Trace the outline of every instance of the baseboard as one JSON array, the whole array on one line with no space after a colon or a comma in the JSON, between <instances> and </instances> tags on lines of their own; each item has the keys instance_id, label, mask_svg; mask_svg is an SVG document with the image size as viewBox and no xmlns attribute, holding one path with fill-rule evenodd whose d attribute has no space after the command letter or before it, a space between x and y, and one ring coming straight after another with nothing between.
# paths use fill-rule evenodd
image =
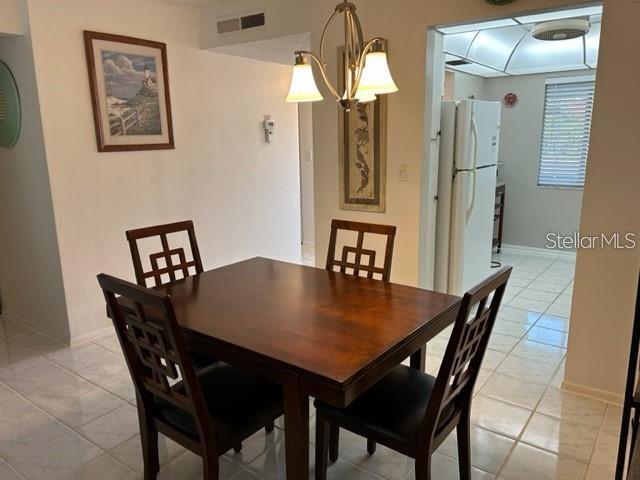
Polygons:
<instances>
[{"instance_id":1,"label":"baseboard","mask_svg":"<svg viewBox=\"0 0 640 480\"><path fill-rule=\"evenodd\" d=\"M612 392L599 389L571 382L565 381L562 382L561 387L564 391L575 394L593 399L598 400L617 405L622 405L624 399L623 395Z\"/></svg>"},{"instance_id":2,"label":"baseboard","mask_svg":"<svg viewBox=\"0 0 640 480\"><path fill-rule=\"evenodd\" d=\"M552 256L556 257L558 256L570 258L575 259L577 252L573 251L550 249L535 247L523 246L507 244L503 244L501 249L501 253L524 254L532 254L546 256Z\"/></svg>"},{"instance_id":3,"label":"baseboard","mask_svg":"<svg viewBox=\"0 0 640 480\"><path fill-rule=\"evenodd\" d=\"M7 311L3 311L0 316L5 318L14 323L26 328L34 333L53 341L63 347L67 347L70 343L66 340L62 340L44 332L34 327L33 323L25 318L13 312Z\"/></svg>"},{"instance_id":4,"label":"baseboard","mask_svg":"<svg viewBox=\"0 0 640 480\"><path fill-rule=\"evenodd\" d=\"M82 335L71 338L70 342L70 346L74 347L88 343L110 334L114 333L115 331L113 326L108 326L92 332Z\"/></svg>"}]
</instances>

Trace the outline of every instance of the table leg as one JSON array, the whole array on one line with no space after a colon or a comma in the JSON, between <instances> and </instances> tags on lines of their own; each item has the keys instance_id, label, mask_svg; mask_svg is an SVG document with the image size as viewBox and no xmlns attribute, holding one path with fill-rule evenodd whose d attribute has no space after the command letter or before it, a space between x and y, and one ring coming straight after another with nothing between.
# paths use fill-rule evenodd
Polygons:
<instances>
[{"instance_id":1,"label":"table leg","mask_svg":"<svg viewBox=\"0 0 640 480\"><path fill-rule=\"evenodd\" d=\"M410 367L424 372L426 367L426 345L411 355L410 360Z\"/></svg>"},{"instance_id":2,"label":"table leg","mask_svg":"<svg viewBox=\"0 0 640 480\"><path fill-rule=\"evenodd\" d=\"M309 399L307 395L301 394L297 384L284 384L285 435L286 473L286 478L290 480L298 480L307 479L309 475Z\"/></svg>"}]
</instances>

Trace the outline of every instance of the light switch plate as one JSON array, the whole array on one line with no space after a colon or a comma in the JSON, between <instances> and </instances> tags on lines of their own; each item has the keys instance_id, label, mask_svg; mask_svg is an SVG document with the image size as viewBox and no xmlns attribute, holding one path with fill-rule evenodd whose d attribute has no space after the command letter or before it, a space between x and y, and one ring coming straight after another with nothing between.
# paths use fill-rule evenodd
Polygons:
<instances>
[{"instance_id":1,"label":"light switch plate","mask_svg":"<svg viewBox=\"0 0 640 480\"><path fill-rule=\"evenodd\" d=\"M404 182L408 182L409 180L409 168L407 164L400 164L398 168L398 177L399 181Z\"/></svg>"}]
</instances>

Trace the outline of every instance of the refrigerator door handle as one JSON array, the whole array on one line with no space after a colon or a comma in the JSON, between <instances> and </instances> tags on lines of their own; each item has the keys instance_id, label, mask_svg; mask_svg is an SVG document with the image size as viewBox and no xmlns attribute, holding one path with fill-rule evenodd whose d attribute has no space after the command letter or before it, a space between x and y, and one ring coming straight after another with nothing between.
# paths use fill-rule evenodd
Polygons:
<instances>
[{"instance_id":1,"label":"refrigerator door handle","mask_svg":"<svg viewBox=\"0 0 640 480\"><path fill-rule=\"evenodd\" d=\"M472 115L471 122L472 131L474 143L473 152L473 161L471 170L472 178L472 185L471 200L467 209L466 216L468 222L473 212L475 205L476 194L477 172L478 148L478 132L477 125L475 120L475 116Z\"/></svg>"}]
</instances>

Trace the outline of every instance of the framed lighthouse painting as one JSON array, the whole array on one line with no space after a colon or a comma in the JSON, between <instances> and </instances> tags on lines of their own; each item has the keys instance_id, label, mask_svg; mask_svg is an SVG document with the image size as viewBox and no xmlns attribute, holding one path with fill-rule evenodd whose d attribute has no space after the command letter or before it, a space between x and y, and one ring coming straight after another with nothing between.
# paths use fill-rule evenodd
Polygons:
<instances>
[{"instance_id":1,"label":"framed lighthouse painting","mask_svg":"<svg viewBox=\"0 0 640 480\"><path fill-rule=\"evenodd\" d=\"M85 31L84 35L98 151L103 152L170 149L174 149L174 142L167 65L166 45L162 43L122 36L89 31Z\"/></svg>"}]
</instances>

